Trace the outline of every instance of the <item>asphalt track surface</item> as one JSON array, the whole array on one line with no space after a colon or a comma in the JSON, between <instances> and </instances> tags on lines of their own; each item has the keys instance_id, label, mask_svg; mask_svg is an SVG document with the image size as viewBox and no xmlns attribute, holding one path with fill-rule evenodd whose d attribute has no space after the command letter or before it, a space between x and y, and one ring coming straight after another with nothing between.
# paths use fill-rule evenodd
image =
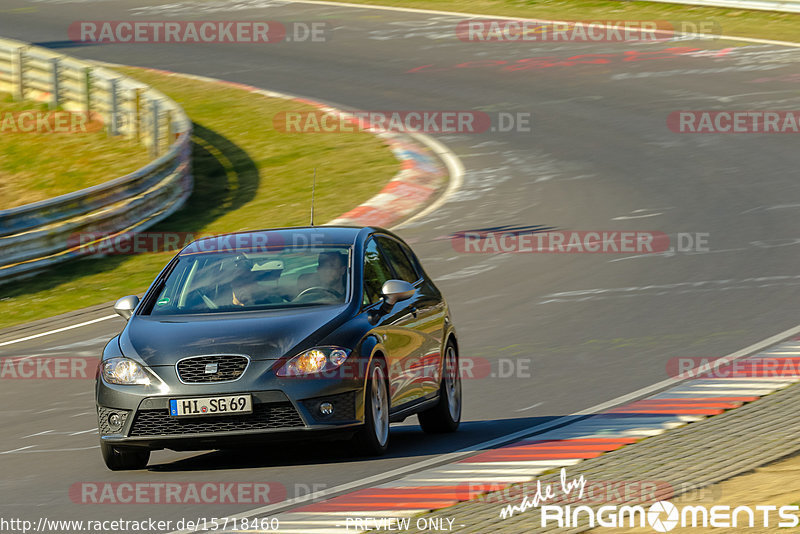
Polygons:
<instances>
[{"instance_id":1,"label":"asphalt track surface","mask_svg":"<svg viewBox=\"0 0 800 534\"><path fill-rule=\"evenodd\" d=\"M453 34L460 17L281 2L171 2L91 2L3 0L0 35L49 46L78 57L206 75L367 110L473 110L533 113L531 132L437 135L465 164L464 184L437 212L398 231L410 241L450 300L464 356L492 361L491 374L465 381L464 425L454 436L425 437L412 420L393 430L391 454L382 459L353 459L339 446L307 444L242 453L154 453L148 471L111 474L103 465L97 446L92 381L4 380L0 388L0 514L4 517L72 519L219 517L254 508L248 505L80 505L70 501L69 487L84 481L170 482L203 481L257 481L283 484L289 497L371 476L578 411L667 378L667 360L683 356L719 357L796 325L800 303L799 153L796 135L679 135L666 128L666 116L674 110L800 110L800 49L720 40L655 43L462 43ZM612 254L463 254L455 250L449 237L454 232L492 227L532 227L542 225L568 230L650 230L709 234L709 252L650 255ZM334 30L328 43L233 44L111 44L78 46L68 40L67 27L75 20L235 20L326 21ZM0 348L2 356L95 356L122 325L122 319L112 319ZM1 341L110 314L104 310L2 337ZM509 70L519 59L548 56L545 66ZM580 54L606 54L607 63L566 60ZM518 363L510 378L500 358ZM691 53L664 51L672 47L700 49ZM519 361L533 361L530 375Z\"/></svg>"}]
</instances>

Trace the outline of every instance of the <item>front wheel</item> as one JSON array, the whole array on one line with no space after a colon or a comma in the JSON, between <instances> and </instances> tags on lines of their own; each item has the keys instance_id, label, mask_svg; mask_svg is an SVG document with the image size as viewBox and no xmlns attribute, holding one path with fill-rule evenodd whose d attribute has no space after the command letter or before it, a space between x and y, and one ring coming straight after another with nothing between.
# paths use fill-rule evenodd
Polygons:
<instances>
[{"instance_id":1,"label":"front wheel","mask_svg":"<svg viewBox=\"0 0 800 534\"><path fill-rule=\"evenodd\" d=\"M150 449L127 448L114 446L101 441L101 452L106 465L111 471L130 470L138 470L146 468L150 455Z\"/></svg>"},{"instance_id":2,"label":"front wheel","mask_svg":"<svg viewBox=\"0 0 800 534\"><path fill-rule=\"evenodd\" d=\"M423 431L427 433L447 433L456 431L460 423L462 402L462 391L457 350L452 342L448 342L445 352L444 370L439 393L439 402L433 407L418 414L420 425Z\"/></svg>"},{"instance_id":3,"label":"front wheel","mask_svg":"<svg viewBox=\"0 0 800 534\"><path fill-rule=\"evenodd\" d=\"M354 442L357 452L369 456L383 455L388 449L389 435L389 407L387 381L385 367L382 361L374 360L370 365L366 386L365 397L364 416L365 424L354 437Z\"/></svg>"}]
</instances>

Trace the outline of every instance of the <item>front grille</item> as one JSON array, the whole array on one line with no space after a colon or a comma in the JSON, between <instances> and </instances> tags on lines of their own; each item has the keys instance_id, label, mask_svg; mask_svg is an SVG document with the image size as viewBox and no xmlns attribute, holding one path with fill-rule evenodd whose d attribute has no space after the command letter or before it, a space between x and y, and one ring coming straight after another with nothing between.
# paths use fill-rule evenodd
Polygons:
<instances>
[{"instance_id":1,"label":"front grille","mask_svg":"<svg viewBox=\"0 0 800 534\"><path fill-rule=\"evenodd\" d=\"M304 400L303 402L312 414L314 418L320 421L328 421L335 420L339 421L356 419L355 408L355 391L351 391L335 395L320 397ZM334 410L332 414L328 416L322 415L319 411L319 405L324 402L329 402L333 404Z\"/></svg>"},{"instance_id":2,"label":"front grille","mask_svg":"<svg viewBox=\"0 0 800 534\"><path fill-rule=\"evenodd\" d=\"M259 430L298 427L305 426L293 405L289 402L255 404L253 414L220 416L204 416L192 418L173 417L169 415L168 409L150 410L139 411L136 415L131 429L130 436L162 436L236 431Z\"/></svg>"},{"instance_id":3,"label":"front grille","mask_svg":"<svg viewBox=\"0 0 800 534\"><path fill-rule=\"evenodd\" d=\"M244 356L230 355L207 355L205 356L193 357L182 360L177 364L177 370L179 378L186 383L202 383L226 381L230 381L238 379L245 370L249 362L248 358ZM217 365L216 372L206 373L208 365Z\"/></svg>"}]
</instances>

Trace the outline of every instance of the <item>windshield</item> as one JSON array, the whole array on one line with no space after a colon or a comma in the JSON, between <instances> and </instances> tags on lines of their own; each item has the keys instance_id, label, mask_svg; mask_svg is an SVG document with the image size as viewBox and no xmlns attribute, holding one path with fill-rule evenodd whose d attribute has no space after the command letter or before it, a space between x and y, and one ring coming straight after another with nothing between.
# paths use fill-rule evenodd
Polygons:
<instances>
[{"instance_id":1,"label":"windshield","mask_svg":"<svg viewBox=\"0 0 800 534\"><path fill-rule=\"evenodd\" d=\"M150 315L170 315L258 310L301 306L339 304L347 301L350 291L350 247L342 246L316 247L303 246L268 252L234 252L186 254L180 257L177 264L166 279L155 301L151 306Z\"/></svg>"}]
</instances>

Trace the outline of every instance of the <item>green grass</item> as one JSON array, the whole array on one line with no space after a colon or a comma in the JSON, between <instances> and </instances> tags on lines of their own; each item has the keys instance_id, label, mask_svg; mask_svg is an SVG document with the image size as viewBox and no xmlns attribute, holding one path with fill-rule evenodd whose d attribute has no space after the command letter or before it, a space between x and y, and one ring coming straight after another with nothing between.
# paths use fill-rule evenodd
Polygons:
<instances>
[{"instance_id":1,"label":"green grass","mask_svg":"<svg viewBox=\"0 0 800 534\"><path fill-rule=\"evenodd\" d=\"M195 190L184 208L147 232L174 231L208 234L291 225L305 225L309 222L310 190L313 169L317 167L316 218L320 222L333 219L377 193L399 169L399 164L382 141L370 133L336 134L282 134L272 129L272 117L280 111L307 111L311 107L286 100L271 99L235 88L131 68L119 68L122 72L157 88L181 104L195 125L193 154ZM173 253L157 253L132 256L111 256L99 259L83 259L62 264L31 279L0 286L0 328L22 323L113 300L124 295L142 292Z\"/></svg>"},{"instance_id":2,"label":"green grass","mask_svg":"<svg viewBox=\"0 0 800 534\"><path fill-rule=\"evenodd\" d=\"M653 2L609 0L461 0L457 2L450 0L347 0L352 3L462 12L502 16L562 20L657 20L680 21L712 21L718 24L715 29L725 35L800 42L800 14L694 6Z\"/></svg>"},{"instance_id":3,"label":"green grass","mask_svg":"<svg viewBox=\"0 0 800 534\"><path fill-rule=\"evenodd\" d=\"M108 137L101 129L101 123L86 124L86 132L82 132L78 122L74 131L61 133L41 131L21 132L18 128L36 128L33 121L26 119L21 123L14 114L23 111L47 112L47 105L33 102L14 102L8 94L0 93L0 200L0 210L42 200L101 183L106 180L127 174L146 164L149 159L147 149L121 137Z\"/></svg>"}]
</instances>

